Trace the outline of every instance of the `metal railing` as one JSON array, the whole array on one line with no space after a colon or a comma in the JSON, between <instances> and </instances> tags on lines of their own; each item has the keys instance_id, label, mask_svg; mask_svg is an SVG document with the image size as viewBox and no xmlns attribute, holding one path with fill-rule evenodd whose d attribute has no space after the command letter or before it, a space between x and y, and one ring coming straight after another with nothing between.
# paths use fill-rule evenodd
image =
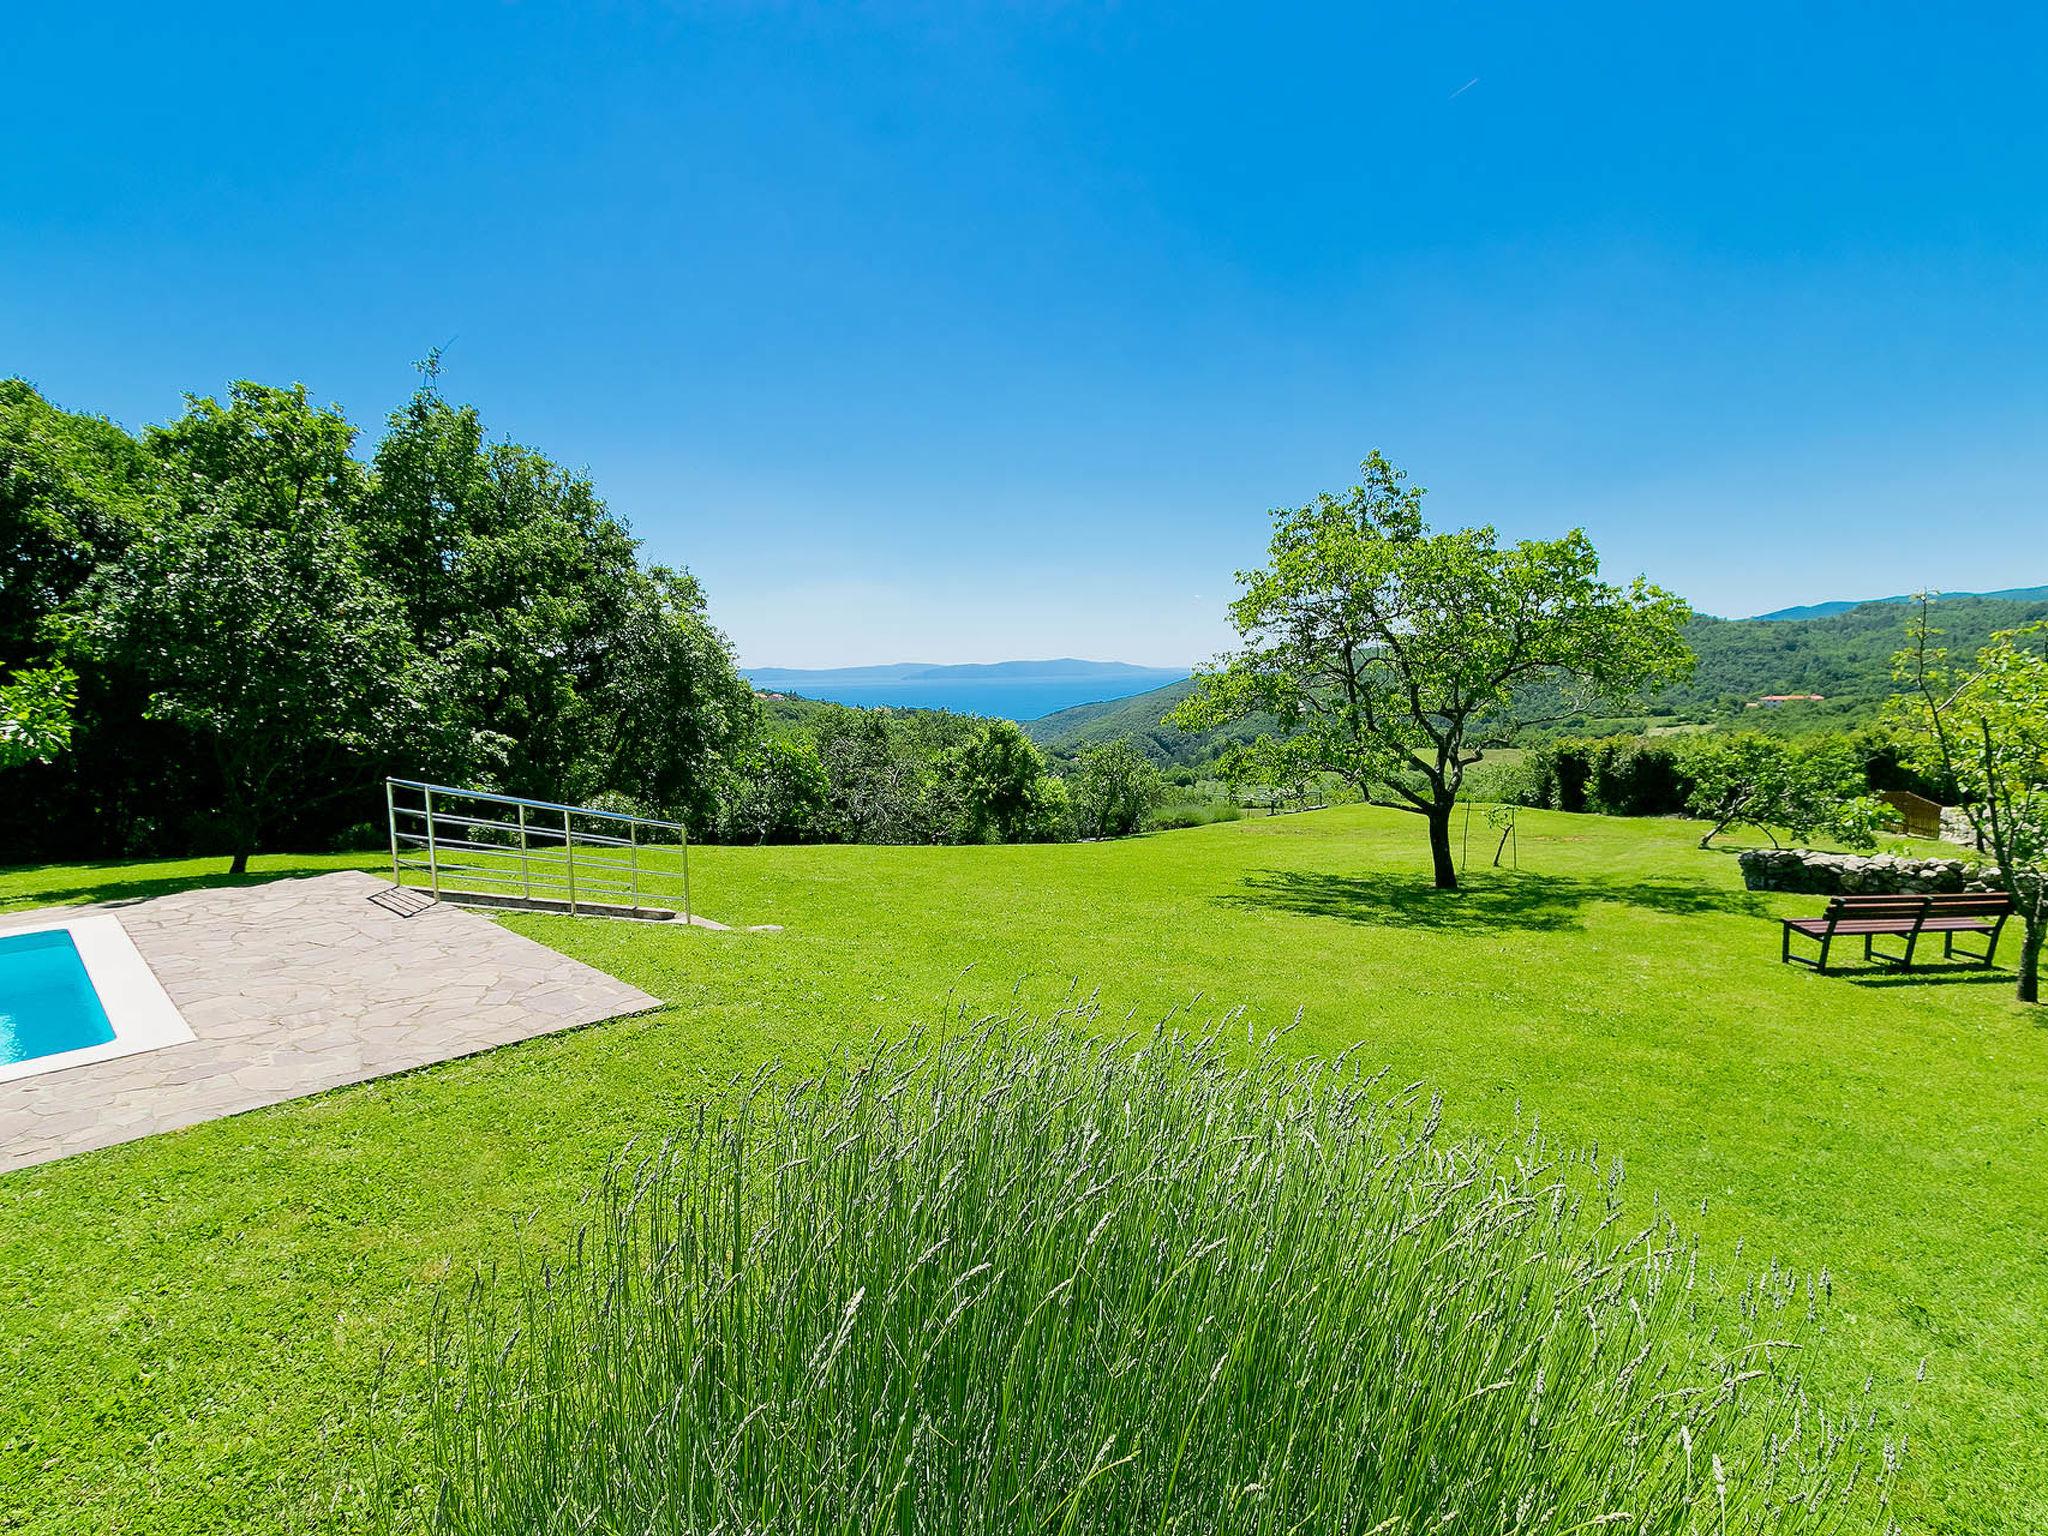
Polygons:
<instances>
[{"instance_id":1,"label":"metal railing","mask_svg":"<svg viewBox=\"0 0 2048 1536\"><path fill-rule=\"evenodd\" d=\"M411 780L386 779L393 885L428 892L437 899L605 915L691 919L687 830L681 824L628 814Z\"/></svg>"}]
</instances>

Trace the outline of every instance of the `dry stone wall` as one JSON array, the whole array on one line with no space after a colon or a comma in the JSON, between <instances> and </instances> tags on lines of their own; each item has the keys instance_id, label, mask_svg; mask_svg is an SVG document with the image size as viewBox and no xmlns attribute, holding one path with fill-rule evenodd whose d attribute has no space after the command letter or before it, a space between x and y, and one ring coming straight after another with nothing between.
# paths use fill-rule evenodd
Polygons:
<instances>
[{"instance_id":1,"label":"dry stone wall","mask_svg":"<svg viewBox=\"0 0 2048 1536\"><path fill-rule=\"evenodd\" d=\"M1766 849L1744 851L1738 856L1746 885L1753 890L1822 894L1867 895L1916 894L1993 891L2001 889L1995 869L1958 858L1912 858L1893 855L1864 856L1799 849Z\"/></svg>"}]
</instances>

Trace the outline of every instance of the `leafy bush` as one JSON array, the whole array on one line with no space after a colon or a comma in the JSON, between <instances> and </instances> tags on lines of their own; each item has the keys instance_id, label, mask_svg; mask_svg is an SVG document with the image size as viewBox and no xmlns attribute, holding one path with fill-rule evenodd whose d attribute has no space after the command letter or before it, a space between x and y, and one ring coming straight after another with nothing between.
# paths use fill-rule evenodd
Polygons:
<instances>
[{"instance_id":1,"label":"leafy bush","mask_svg":"<svg viewBox=\"0 0 2048 1536\"><path fill-rule=\"evenodd\" d=\"M1342 1532L1805 1532L1876 1525L1890 1464L1864 1469L1870 1426L1809 1402L1794 1364L1816 1291L1773 1267L1717 1298L1692 1246L1663 1218L1632 1230L1594 1158L1447 1137L1438 1108L1341 1058L1284 1065L1268 1053L1237 1065L1211 1039L1164 1033L1109 1045L1071 1031L1006 1020L915 1037L806 1083L759 1078L658 1151L621 1160L603 1183L593 1227L555 1262L510 1281L482 1278L437 1330L426 1523L437 1532Z\"/></svg>"},{"instance_id":2,"label":"leafy bush","mask_svg":"<svg viewBox=\"0 0 2048 1536\"><path fill-rule=\"evenodd\" d=\"M825 811L830 787L815 743L804 737L777 737L746 748L726 769L718 798L716 830L722 841L744 843L781 843L807 841L816 835Z\"/></svg>"},{"instance_id":3,"label":"leafy bush","mask_svg":"<svg viewBox=\"0 0 2048 1536\"><path fill-rule=\"evenodd\" d=\"M1691 786L1683 767L1680 746L1671 739L1618 736L1590 740L1562 739L1531 750L1527 759L1526 804L1543 808L1622 815L1682 815Z\"/></svg>"},{"instance_id":4,"label":"leafy bush","mask_svg":"<svg viewBox=\"0 0 2048 1536\"><path fill-rule=\"evenodd\" d=\"M1868 771L1863 755L1846 738L1824 737L1797 743L1750 730L1694 737L1687 748L1686 771L1693 785L1686 808L1714 824L1701 839L1701 846L1738 821L1762 830L1776 846L1776 829L1786 830L1799 839L1822 833L1850 846L1870 847L1877 829L1894 816L1888 807L1866 794Z\"/></svg>"},{"instance_id":5,"label":"leafy bush","mask_svg":"<svg viewBox=\"0 0 2048 1536\"><path fill-rule=\"evenodd\" d=\"M1159 771L1128 741L1120 740L1083 748L1068 784L1077 827L1081 835L1097 838L1128 835L1140 829L1148 813L1163 800L1167 788Z\"/></svg>"},{"instance_id":6,"label":"leafy bush","mask_svg":"<svg viewBox=\"0 0 2048 1536\"><path fill-rule=\"evenodd\" d=\"M1484 760L1467 771L1464 782L1464 798L1473 802L1512 805L1531 804L1535 781L1534 771L1527 761L1506 761Z\"/></svg>"}]
</instances>

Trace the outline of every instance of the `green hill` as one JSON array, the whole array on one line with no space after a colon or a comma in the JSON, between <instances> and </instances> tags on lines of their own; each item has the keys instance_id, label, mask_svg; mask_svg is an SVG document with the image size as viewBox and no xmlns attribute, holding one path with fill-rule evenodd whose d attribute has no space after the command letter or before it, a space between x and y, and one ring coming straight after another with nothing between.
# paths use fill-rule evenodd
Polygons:
<instances>
[{"instance_id":1,"label":"green hill","mask_svg":"<svg viewBox=\"0 0 2048 1536\"><path fill-rule=\"evenodd\" d=\"M1685 632L1699 662L1693 678L1650 699L1633 719L1708 725L1738 723L1781 729L1862 724L1872 719L1894 690L1890 658L1903 644L1910 611L1891 601L1878 601L1814 618L1739 621L1697 615ZM1144 693L1065 709L1024 724L1041 747L1063 757L1100 742L1127 737L1160 764L1198 764L1227 744L1257 736L1264 727L1254 723L1194 735L1160 724L1161 718L1193 689L1190 679ZM1944 599L1934 613L1944 644L1958 657L1970 656L1996 630L2048 618L2048 599L1960 596ZM1820 701L1752 709L1747 706L1771 694L1819 694ZM1586 718L1564 722L1567 732L1625 728L1629 722Z\"/></svg>"},{"instance_id":2,"label":"green hill","mask_svg":"<svg viewBox=\"0 0 2048 1536\"><path fill-rule=\"evenodd\" d=\"M1261 733L1249 725L1191 734L1161 723L1163 717L1194 690L1191 677L1124 698L1075 706L1023 723L1023 728L1041 747L1058 756L1072 756L1086 747L1120 739L1131 740L1159 764L1193 763L1205 760L1232 741L1251 738Z\"/></svg>"},{"instance_id":3,"label":"green hill","mask_svg":"<svg viewBox=\"0 0 2048 1536\"><path fill-rule=\"evenodd\" d=\"M1744 705L1768 694L1818 693L1824 697L1820 706L1796 705L1769 713L1841 724L1868 720L1894 690L1890 669L1892 656L1903 644L1910 610L1893 603L1873 601L1834 615L1788 620L1729 620L1695 617L1687 631L1699 663L1692 681L1662 693L1655 705L1687 721L1714 723L1748 713ZM1973 654L1994 631L2048 617L2048 598L1957 597L1943 600L1932 613L1945 645L1958 657Z\"/></svg>"}]
</instances>

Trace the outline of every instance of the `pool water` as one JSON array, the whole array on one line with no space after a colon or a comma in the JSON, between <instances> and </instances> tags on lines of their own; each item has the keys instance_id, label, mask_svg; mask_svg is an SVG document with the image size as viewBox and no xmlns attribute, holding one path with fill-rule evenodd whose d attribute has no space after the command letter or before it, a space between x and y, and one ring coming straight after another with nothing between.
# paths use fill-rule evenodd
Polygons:
<instances>
[{"instance_id":1,"label":"pool water","mask_svg":"<svg viewBox=\"0 0 2048 1536\"><path fill-rule=\"evenodd\" d=\"M0 1065L111 1043L116 1036L70 933L59 929L0 937Z\"/></svg>"}]
</instances>

